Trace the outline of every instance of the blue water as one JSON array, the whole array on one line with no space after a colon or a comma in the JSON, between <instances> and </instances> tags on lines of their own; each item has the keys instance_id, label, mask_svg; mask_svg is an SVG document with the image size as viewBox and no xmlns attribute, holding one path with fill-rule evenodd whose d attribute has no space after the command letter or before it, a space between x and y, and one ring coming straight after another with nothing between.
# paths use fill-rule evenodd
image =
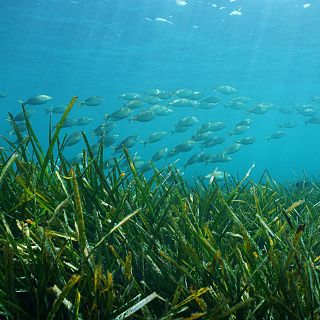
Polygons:
<instances>
[{"instance_id":1,"label":"blue water","mask_svg":"<svg viewBox=\"0 0 320 320\"><path fill-rule=\"evenodd\" d=\"M252 99L248 106L252 108L255 103L269 102L277 106L286 106L290 103L301 105L311 103L311 97L320 95L319 79L320 58L320 31L319 27L320 2L313 0L228 1L224 0L188 1L186 5L180 6L173 0L74 0L70 1L54 0L1 0L0 5L0 30L1 38L0 61L0 89L8 94L7 98L0 99L1 134L6 135L10 128L7 118L8 111L14 114L22 111L18 99L24 100L38 94L47 94L55 98L47 105L31 107L37 111L32 117L32 123L43 144L47 144L47 132L49 117L42 111L48 106L67 104L73 95L79 96L80 101L95 95L104 97L105 103L96 107L76 107L70 117L91 116L95 121L82 129L89 135L92 129L103 122L103 113L112 113L123 104L117 97L124 92L142 93L149 89L174 90L185 88L221 96L221 102L213 110L199 110L176 108L170 117L159 117L148 123L131 123L126 119L119 121L114 132L120 135L119 142L128 135L138 134L143 141L154 131L171 131L178 120L185 116L194 115L199 118L199 125L207 121L225 121L227 129L216 134L228 137L225 144L204 151L217 153L242 136L229 138L227 134L237 122L249 116L254 122L247 134L256 136L257 142L232 155L232 162L217 164L197 164L186 169L185 176L191 178L207 174L217 167L232 174L244 175L252 164L256 164L252 174L252 178L258 178L266 168L277 181L297 180L305 172L310 176L319 176L320 151L318 144L320 125L304 125L307 118L297 114L285 115L273 109L262 115L249 114L245 111L227 109L223 106L233 97L215 93L214 89L220 85L231 85L238 90L237 96L246 96ZM163 141L144 147L140 144L131 151L138 152L145 161L150 159L153 153L164 146L171 148L191 137L196 130L197 125L186 132L166 137ZM279 122L294 120L300 122L298 127L284 130L288 133L281 139L268 141L264 138L278 129ZM161 166L180 159L176 166L182 166L192 154L201 151L199 146L192 151L158 164ZM66 150L69 157L81 151L82 145L76 145ZM70 133L80 128L64 129L64 133ZM109 158L113 153L109 147L105 152ZM235 10L242 15L229 15ZM98 139L90 138L90 142L95 143ZM157 17L167 21L156 21Z\"/></svg>"}]
</instances>

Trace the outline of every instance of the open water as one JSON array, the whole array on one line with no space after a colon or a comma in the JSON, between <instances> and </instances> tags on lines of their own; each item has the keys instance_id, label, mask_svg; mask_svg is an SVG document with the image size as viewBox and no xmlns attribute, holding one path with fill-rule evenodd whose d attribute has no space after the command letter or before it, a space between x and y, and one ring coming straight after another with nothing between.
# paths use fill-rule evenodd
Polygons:
<instances>
[{"instance_id":1,"label":"open water","mask_svg":"<svg viewBox=\"0 0 320 320\"><path fill-rule=\"evenodd\" d=\"M104 122L104 113L110 114L129 102L118 97L124 93L137 93L145 100L147 90L158 89L172 94L171 99L161 99L158 104L170 107L174 112L167 116L157 116L149 122L132 121L132 117L153 106L145 102L140 109L135 109L129 117L115 122L116 126L111 133L120 135L114 145L105 149L106 158L115 157L114 149L126 136L139 135L139 140L146 141L149 135L157 130L169 132L161 141L144 146L139 142L129 150L133 153L137 152L141 162L148 162L157 150L168 147L168 152L191 138L204 122L225 122L225 128L213 135L225 137L225 142L214 147L201 149L200 141L195 143L191 151L178 153L173 157L161 160L155 164L159 167L175 162L187 179L208 174L216 168L234 175L244 175L251 165L256 164L251 177L258 179L266 168L277 181L291 181L302 179L304 175L318 178L320 158L319 138L320 124L307 123L320 121L320 70L320 2L315 0L198 0L27 0L0 0L0 90L9 96L0 98L0 126L2 135L7 136L11 128L7 118L9 112L15 115L21 111L20 99L24 101L39 94L45 94L54 98L47 103L27 107L36 111L30 119L42 143L47 144L49 116L44 110L58 105L66 105L73 96L78 96L80 102L91 96L103 97L103 103L97 106L75 106L69 117L78 118L84 116L94 118L87 126L63 129L63 134L84 130L90 138L90 143L95 144L99 139L90 135L92 130ZM212 163L198 162L183 169L184 164L194 154L205 152L212 156L223 153L231 144L247 136L253 136L256 140L253 144L244 146L237 152L229 155L233 160L226 162ZM182 97L175 95L178 89L186 89L202 93L201 99L214 96L220 101L210 109L173 106L171 102ZM197 117L198 122L182 133L171 134L175 124L181 119L190 116ZM237 123L249 117L252 121L246 133L229 136ZM240 96L250 98L243 109L237 110L227 107L231 100ZM82 150L84 144L80 142L65 149L67 154L71 158ZM262 114L248 112L261 103L268 105L268 110ZM237 91L232 94L223 94L216 89L222 86L230 86ZM280 139L265 139L278 130L286 132ZM279 128L280 124L290 121L298 124L293 128ZM313 116L303 115L305 109L313 109ZM283 114L282 109L291 110L292 114ZM58 121L59 115L53 115L54 122ZM1 146L8 147L2 140Z\"/></svg>"}]
</instances>

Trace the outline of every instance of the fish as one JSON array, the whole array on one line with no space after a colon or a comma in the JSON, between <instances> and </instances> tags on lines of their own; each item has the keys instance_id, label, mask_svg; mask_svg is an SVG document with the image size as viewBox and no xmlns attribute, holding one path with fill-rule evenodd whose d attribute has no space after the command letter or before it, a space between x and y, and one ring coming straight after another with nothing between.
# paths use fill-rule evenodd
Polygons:
<instances>
[{"instance_id":1,"label":"fish","mask_svg":"<svg viewBox=\"0 0 320 320\"><path fill-rule=\"evenodd\" d=\"M13 117L14 121L18 122L25 121L25 117L24 112L21 112L19 113ZM35 110L29 110L25 113L27 113L28 118L35 113ZM11 121L10 117L8 120Z\"/></svg>"},{"instance_id":2,"label":"fish","mask_svg":"<svg viewBox=\"0 0 320 320\"><path fill-rule=\"evenodd\" d=\"M159 105L156 104L156 105L151 106L150 109L151 111L155 112L156 115L161 116L166 116L171 114L172 112L173 114L173 110L165 106Z\"/></svg>"},{"instance_id":3,"label":"fish","mask_svg":"<svg viewBox=\"0 0 320 320\"><path fill-rule=\"evenodd\" d=\"M204 98L199 102L202 103L215 104L219 104L218 103L220 100L220 98L216 96L211 96Z\"/></svg>"},{"instance_id":4,"label":"fish","mask_svg":"<svg viewBox=\"0 0 320 320\"><path fill-rule=\"evenodd\" d=\"M87 125L93 121L93 118L89 118L89 117L84 116L82 117L77 119L77 123L76 121L75 126L83 126Z\"/></svg>"},{"instance_id":5,"label":"fish","mask_svg":"<svg viewBox=\"0 0 320 320\"><path fill-rule=\"evenodd\" d=\"M230 177L230 174L224 171L219 171L217 167L213 172L210 173L205 176L206 179L210 179L209 180L210 185L212 182L216 180L217 181L221 181L225 180L225 179Z\"/></svg>"},{"instance_id":6,"label":"fish","mask_svg":"<svg viewBox=\"0 0 320 320\"><path fill-rule=\"evenodd\" d=\"M255 105L253 109L248 109L247 111L250 113L258 114L260 115L265 113L271 108L271 104L267 103L260 103L256 105Z\"/></svg>"},{"instance_id":7,"label":"fish","mask_svg":"<svg viewBox=\"0 0 320 320\"><path fill-rule=\"evenodd\" d=\"M320 102L320 96L313 96L311 99L312 102L319 104ZM1 96L1 91L0 93L0 98Z\"/></svg>"},{"instance_id":8,"label":"fish","mask_svg":"<svg viewBox=\"0 0 320 320\"><path fill-rule=\"evenodd\" d=\"M309 120L305 121L305 124L320 124L320 116L313 116L315 117L311 117Z\"/></svg>"},{"instance_id":9,"label":"fish","mask_svg":"<svg viewBox=\"0 0 320 320\"><path fill-rule=\"evenodd\" d=\"M251 98L250 97L240 96L238 97L236 97L232 99L232 101L237 102L247 103L251 101Z\"/></svg>"},{"instance_id":10,"label":"fish","mask_svg":"<svg viewBox=\"0 0 320 320\"><path fill-rule=\"evenodd\" d=\"M210 122L210 131L218 131L223 130L226 126L224 122L219 121L217 122Z\"/></svg>"},{"instance_id":11,"label":"fish","mask_svg":"<svg viewBox=\"0 0 320 320\"><path fill-rule=\"evenodd\" d=\"M180 120L176 125L176 126L180 127L185 126L190 127L194 125L199 122L198 118L194 116L187 116L189 117L185 117Z\"/></svg>"},{"instance_id":12,"label":"fish","mask_svg":"<svg viewBox=\"0 0 320 320\"><path fill-rule=\"evenodd\" d=\"M71 127L75 125L76 125L76 124L78 120L73 118L69 118L67 119L66 119L62 125L62 128L66 128ZM56 127L55 125L54 127Z\"/></svg>"},{"instance_id":13,"label":"fish","mask_svg":"<svg viewBox=\"0 0 320 320\"><path fill-rule=\"evenodd\" d=\"M128 102L125 106L125 107L129 108L133 110L133 109L137 109L143 106L144 104L144 102L140 99L134 99L136 100L132 100Z\"/></svg>"},{"instance_id":14,"label":"fish","mask_svg":"<svg viewBox=\"0 0 320 320\"><path fill-rule=\"evenodd\" d=\"M96 106L101 105L104 101L103 97L99 96L93 96L91 97L90 97L86 99L82 102L80 102L80 106Z\"/></svg>"},{"instance_id":15,"label":"fish","mask_svg":"<svg viewBox=\"0 0 320 320\"><path fill-rule=\"evenodd\" d=\"M218 104L214 103L207 103L201 102L194 108L199 109L211 109L213 108Z\"/></svg>"},{"instance_id":16,"label":"fish","mask_svg":"<svg viewBox=\"0 0 320 320\"><path fill-rule=\"evenodd\" d=\"M98 126L93 130L91 134L92 136L96 136L100 137L104 136L111 131L115 126L116 125L112 122L106 122Z\"/></svg>"},{"instance_id":17,"label":"fish","mask_svg":"<svg viewBox=\"0 0 320 320\"><path fill-rule=\"evenodd\" d=\"M159 92L155 95L162 100L164 100L172 98L174 93L171 91L163 91L159 90Z\"/></svg>"},{"instance_id":18,"label":"fish","mask_svg":"<svg viewBox=\"0 0 320 320\"><path fill-rule=\"evenodd\" d=\"M186 132L190 127L188 126L179 126L175 125L175 128L172 132L171 130L171 134L180 133Z\"/></svg>"},{"instance_id":19,"label":"fish","mask_svg":"<svg viewBox=\"0 0 320 320\"><path fill-rule=\"evenodd\" d=\"M108 147L115 143L115 141L118 139L119 135L117 134L116 134L109 136L105 136L102 138L102 142L104 147Z\"/></svg>"},{"instance_id":20,"label":"fish","mask_svg":"<svg viewBox=\"0 0 320 320\"><path fill-rule=\"evenodd\" d=\"M277 110L282 113L285 114L293 114L297 111L293 108L289 107L276 107L276 111Z\"/></svg>"},{"instance_id":21,"label":"fish","mask_svg":"<svg viewBox=\"0 0 320 320\"><path fill-rule=\"evenodd\" d=\"M150 121L154 119L156 115L152 110L145 110L147 111L143 111L136 115L132 117L132 121L145 122L146 122Z\"/></svg>"},{"instance_id":22,"label":"fish","mask_svg":"<svg viewBox=\"0 0 320 320\"><path fill-rule=\"evenodd\" d=\"M20 100L18 101L24 105L41 105L46 103L52 100L53 98L51 96L45 95L39 95L29 98L25 101L24 102Z\"/></svg>"},{"instance_id":23,"label":"fish","mask_svg":"<svg viewBox=\"0 0 320 320\"><path fill-rule=\"evenodd\" d=\"M174 147L174 149L176 153L187 152L191 151L193 147L194 147L196 142L191 140L187 140L187 141Z\"/></svg>"},{"instance_id":24,"label":"fish","mask_svg":"<svg viewBox=\"0 0 320 320\"><path fill-rule=\"evenodd\" d=\"M232 132L229 132L229 135L239 135L245 133L249 128L249 126L243 125L237 125L233 130Z\"/></svg>"},{"instance_id":25,"label":"fish","mask_svg":"<svg viewBox=\"0 0 320 320\"><path fill-rule=\"evenodd\" d=\"M312 105L304 105L301 107L297 108L298 114L305 116L312 116L310 117L317 115L318 111L318 108Z\"/></svg>"},{"instance_id":26,"label":"fish","mask_svg":"<svg viewBox=\"0 0 320 320\"><path fill-rule=\"evenodd\" d=\"M252 124L252 120L248 118L242 120L235 126L248 126Z\"/></svg>"},{"instance_id":27,"label":"fish","mask_svg":"<svg viewBox=\"0 0 320 320\"><path fill-rule=\"evenodd\" d=\"M169 103L170 106L177 107L181 107L196 108L198 107L200 103L197 101L189 100L191 99L179 98L181 99L176 99Z\"/></svg>"},{"instance_id":28,"label":"fish","mask_svg":"<svg viewBox=\"0 0 320 320\"><path fill-rule=\"evenodd\" d=\"M266 138L267 140L274 139L278 139L284 136L286 132L282 130L279 130L273 133L268 137Z\"/></svg>"},{"instance_id":29,"label":"fish","mask_svg":"<svg viewBox=\"0 0 320 320\"><path fill-rule=\"evenodd\" d=\"M223 137L219 136L214 136L207 139L202 143L201 144L201 148L210 148L217 145L224 143L226 139Z\"/></svg>"},{"instance_id":30,"label":"fish","mask_svg":"<svg viewBox=\"0 0 320 320\"><path fill-rule=\"evenodd\" d=\"M27 129L26 123L25 121L21 121L21 122L16 123L16 127L19 132L22 133L26 131ZM9 133L9 134L11 137L14 133L15 135L15 130L11 130Z\"/></svg>"},{"instance_id":31,"label":"fish","mask_svg":"<svg viewBox=\"0 0 320 320\"><path fill-rule=\"evenodd\" d=\"M293 128L297 126L298 126L299 123L295 121L286 121L288 122L284 122L280 124L279 125L280 128Z\"/></svg>"},{"instance_id":32,"label":"fish","mask_svg":"<svg viewBox=\"0 0 320 320\"><path fill-rule=\"evenodd\" d=\"M205 152L201 152L198 160L199 163L203 162L208 163L209 159L210 161L211 155L209 153Z\"/></svg>"},{"instance_id":33,"label":"fish","mask_svg":"<svg viewBox=\"0 0 320 320\"><path fill-rule=\"evenodd\" d=\"M154 19L154 21L159 22L161 22L169 24L174 25L174 23L168 20L163 18L158 17Z\"/></svg>"},{"instance_id":34,"label":"fish","mask_svg":"<svg viewBox=\"0 0 320 320\"><path fill-rule=\"evenodd\" d=\"M156 96L144 96L141 98L144 103L151 105L153 105L161 103L161 99Z\"/></svg>"},{"instance_id":35,"label":"fish","mask_svg":"<svg viewBox=\"0 0 320 320\"><path fill-rule=\"evenodd\" d=\"M113 151L118 152L123 150L123 147L130 148L134 146L137 142L139 139L139 135L131 135L129 136L123 140L122 140L118 146L114 148L115 150Z\"/></svg>"},{"instance_id":36,"label":"fish","mask_svg":"<svg viewBox=\"0 0 320 320\"><path fill-rule=\"evenodd\" d=\"M240 140L236 141L236 142L241 144L244 145L249 145L254 143L255 141L256 143L256 138L253 136L248 136L246 137L245 137Z\"/></svg>"},{"instance_id":37,"label":"fish","mask_svg":"<svg viewBox=\"0 0 320 320\"><path fill-rule=\"evenodd\" d=\"M223 153L227 154L231 154L239 151L243 146L241 143L237 142L236 142L230 146L229 147L225 149Z\"/></svg>"},{"instance_id":38,"label":"fish","mask_svg":"<svg viewBox=\"0 0 320 320\"><path fill-rule=\"evenodd\" d=\"M124 93L120 95L119 94L119 98L126 100L136 100L141 98L140 94L136 93L128 92L129 93Z\"/></svg>"},{"instance_id":39,"label":"fish","mask_svg":"<svg viewBox=\"0 0 320 320\"><path fill-rule=\"evenodd\" d=\"M213 132L212 131L208 131L208 132L201 133L197 133L192 136L191 139L192 140L197 141L201 141L205 140L209 138L213 135Z\"/></svg>"},{"instance_id":40,"label":"fish","mask_svg":"<svg viewBox=\"0 0 320 320\"><path fill-rule=\"evenodd\" d=\"M153 161L155 162L160 160L165 157L168 151L168 148L161 148L161 149L157 151L157 152L153 154L152 158L152 162Z\"/></svg>"},{"instance_id":41,"label":"fish","mask_svg":"<svg viewBox=\"0 0 320 320\"><path fill-rule=\"evenodd\" d=\"M219 91L220 93L228 95L233 94L234 94L238 91L233 87L228 85L221 85L223 86L219 86L215 88L215 91Z\"/></svg>"},{"instance_id":42,"label":"fish","mask_svg":"<svg viewBox=\"0 0 320 320\"><path fill-rule=\"evenodd\" d=\"M71 134L72 135L67 136L66 141L65 139L64 146L67 147L72 146L80 142L82 138L82 136L81 132L75 132Z\"/></svg>"},{"instance_id":43,"label":"fish","mask_svg":"<svg viewBox=\"0 0 320 320\"><path fill-rule=\"evenodd\" d=\"M121 107L121 108L115 111L110 115L107 113L105 113L104 118L104 119L108 121L108 120L115 121L121 120L125 118L129 117L133 110L127 107Z\"/></svg>"},{"instance_id":44,"label":"fish","mask_svg":"<svg viewBox=\"0 0 320 320\"><path fill-rule=\"evenodd\" d=\"M149 143L154 143L159 141L165 137L168 133L169 132L160 131L152 133L148 138L146 142L145 140L143 143L144 146Z\"/></svg>"},{"instance_id":45,"label":"fish","mask_svg":"<svg viewBox=\"0 0 320 320\"><path fill-rule=\"evenodd\" d=\"M0 91L0 98L4 98L8 96L4 91Z\"/></svg>"},{"instance_id":46,"label":"fish","mask_svg":"<svg viewBox=\"0 0 320 320\"><path fill-rule=\"evenodd\" d=\"M224 153L219 153L215 155L213 155L211 156L208 162L210 163L227 162L231 161L232 159L231 157Z\"/></svg>"},{"instance_id":47,"label":"fish","mask_svg":"<svg viewBox=\"0 0 320 320\"><path fill-rule=\"evenodd\" d=\"M67 107L63 105L60 106L52 107L51 107L44 110L46 113L47 114L51 113L56 114L63 114L65 111Z\"/></svg>"},{"instance_id":48,"label":"fish","mask_svg":"<svg viewBox=\"0 0 320 320\"><path fill-rule=\"evenodd\" d=\"M201 153L195 153L197 154L193 154L187 161L184 165L184 167L183 165L184 170L189 166L194 164L197 163L201 155Z\"/></svg>"},{"instance_id":49,"label":"fish","mask_svg":"<svg viewBox=\"0 0 320 320\"><path fill-rule=\"evenodd\" d=\"M239 101L235 101L231 100L228 104L225 104L225 107L228 108L236 110L242 110L246 108L246 104L243 102Z\"/></svg>"}]
</instances>

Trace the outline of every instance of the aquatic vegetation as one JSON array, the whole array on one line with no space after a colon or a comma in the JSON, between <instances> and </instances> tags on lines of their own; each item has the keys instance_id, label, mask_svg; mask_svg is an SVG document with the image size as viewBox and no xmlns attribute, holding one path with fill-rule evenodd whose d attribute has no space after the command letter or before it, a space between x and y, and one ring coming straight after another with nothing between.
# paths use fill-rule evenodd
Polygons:
<instances>
[{"instance_id":1,"label":"aquatic vegetation","mask_svg":"<svg viewBox=\"0 0 320 320\"><path fill-rule=\"evenodd\" d=\"M199 179L192 185L187 184L173 165L159 171L156 167L148 178L139 171L127 149L123 150L128 169L124 172L116 159L108 171L104 169L104 154L102 145L95 155L84 131L82 135L86 148L79 163L70 164L63 155L64 141L60 141L59 134L68 114L77 101L73 98L54 131L50 130L49 145L46 152L40 144L23 107L28 136L23 138L12 115L9 115L19 143L10 145L9 149L0 149L0 314L3 319L119 319L135 318L146 319L229 319L231 315L236 319L302 319L319 317L320 301L319 263L320 259L318 205L319 207L320 183L312 182L287 186L279 185L266 174L258 183L251 182L249 173L241 180L219 174L219 183L214 179L207 181Z\"/></svg>"}]
</instances>

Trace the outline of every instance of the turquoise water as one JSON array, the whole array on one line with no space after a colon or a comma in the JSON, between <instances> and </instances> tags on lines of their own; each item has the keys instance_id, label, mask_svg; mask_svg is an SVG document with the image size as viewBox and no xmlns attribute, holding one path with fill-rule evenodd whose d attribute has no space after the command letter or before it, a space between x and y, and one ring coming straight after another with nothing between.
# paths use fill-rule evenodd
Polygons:
<instances>
[{"instance_id":1,"label":"turquoise water","mask_svg":"<svg viewBox=\"0 0 320 320\"><path fill-rule=\"evenodd\" d=\"M156 1L120 0L71 1L51 0L33 1L3 0L0 4L1 49L0 54L0 89L9 95L0 99L1 133L6 136L11 127L6 119L8 112L15 114L22 110L18 101L40 94L50 95L54 99L47 104L27 107L36 111L31 120L42 142L46 145L49 117L43 110L48 107L65 104L75 95L82 101L91 96L101 96L105 99L101 105L93 107L76 107L72 112L71 117L91 116L95 119L88 126L64 129L64 134L83 129L89 136L92 129L102 123L104 113L110 114L125 103L117 97L126 92L136 92L142 94L147 90L156 88L161 90L172 91L183 88L199 91L206 96L214 95L220 98L218 105L208 110L188 108L171 108L175 111L168 117L156 117L153 121L142 123L131 123L127 118L117 122L113 134L119 134L118 143L129 135L138 134L141 140L145 140L153 131L172 131L176 122L187 116L197 116L199 123L185 132L166 136L163 140L145 147L140 143L130 150L138 153L144 162L150 160L153 154L162 147L172 148L190 138L201 124L208 121L223 121L227 128L215 134L227 138L225 143L203 151L213 154L221 152L235 141L249 135L256 137L256 142L231 155L232 160L225 163L198 163L187 168L183 174L188 178L205 175L217 168L235 175L244 175L251 165L256 164L251 176L258 178L266 168L276 180L283 181L298 179L305 173L310 177L319 175L320 152L318 141L320 125L304 124L310 118L297 113L297 108L311 104L315 109L320 108L311 98L320 95L319 79L320 59L320 38L319 23L320 3L316 1L253 1L227 1L221 0L191 1L160 0ZM161 161L156 165L163 166L179 159L176 166L181 167L192 154L202 152L198 143L192 151ZM286 121L295 121L299 123L295 128L287 129L284 137L272 141L265 138L279 129L278 125ZM225 108L225 104L239 95L252 98L244 111ZM254 121L245 135L229 136L227 131L232 131L235 124L248 117ZM253 109L257 103L272 103L270 110L261 115L248 113L246 109ZM237 93L233 95L224 95L214 90L221 85L236 87ZM79 143L67 149L66 154L71 157L81 151L83 145ZM281 113L277 109L284 106L294 106L295 113L289 115ZM106 152L107 157L113 157L113 148L107 147ZM99 140L90 136L90 141L93 145ZM141 110L133 110L135 115Z\"/></svg>"}]
</instances>

